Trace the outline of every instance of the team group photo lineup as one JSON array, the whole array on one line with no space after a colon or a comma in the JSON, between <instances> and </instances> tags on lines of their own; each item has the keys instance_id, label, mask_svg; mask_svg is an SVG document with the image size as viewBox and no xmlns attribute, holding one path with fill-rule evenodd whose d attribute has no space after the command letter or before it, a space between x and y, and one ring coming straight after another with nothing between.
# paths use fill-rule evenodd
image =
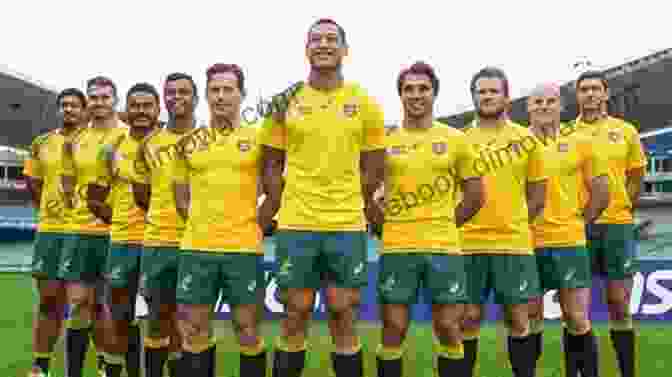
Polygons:
<instances>
[{"instance_id":1,"label":"team group photo lineup","mask_svg":"<svg viewBox=\"0 0 672 377\"><path fill-rule=\"evenodd\" d=\"M485 63L459 82L443 83L430 59L416 58L399 72L389 72L403 112L398 124L386 124L384 106L367 90L367 83L344 78L350 35L335 20L324 18L307 25L304 39L308 74L255 108L244 108L250 71L237 61L203 62L203 72L165 72L160 86L140 81L121 93L114 78L103 73L58 93L59 127L34 137L23 170L39 218L30 270L37 290L32 335L32 365L27 377L199 377L420 376L406 365L422 344L433 360L422 376L456 377L542 377L538 368L547 333L559 333L560 377L612 377L601 369L601 353L609 351L619 377L638 377L638 331L629 306L634 276L637 272L635 211L647 169L647 157L637 127L609 111L610 83L602 70L586 70L573 79L578 117L570 123L560 120L567 102L553 76L532 88L525 105L529 124L520 124L511 119L512 90L505 70ZM438 120L434 105L444 85L463 87L473 101L475 119L460 129ZM498 341L506 357L497 376L480 373L488 341L480 336L492 301L501 309L502 318ZM273 276L282 308L274 335L266 331L266 298L265 240L275 239ZM316 371L306 362L318 342L314 314L318 294L326 309L326 337L329 364ZM595 275L605 280L601 290L608 307L608 327L597 335L589 315ZM414 339L412 306L422 299L431 310L431 336ZM374 343L362 341L360 314L363 305L376 305L380 318ZM544 328L545 293L557 289L562 326ZM230 346L223 350L214 308L221 301L230 306ZM378 268L372 283L368 252L370 239L378 240ZM378 301L365 304L362 290L373 283ZM198 122L196 108L208 108L208 124ZM139 295L146 304L146 315L136 316ZM95 348L95 371L86 361ZM53 372L58 358L66 374ZM235 354L224 363L217 353ZM204 77L205 88L195 84ZM169 121L159 120L163 110Z\"/></svg>"}]
</instances>

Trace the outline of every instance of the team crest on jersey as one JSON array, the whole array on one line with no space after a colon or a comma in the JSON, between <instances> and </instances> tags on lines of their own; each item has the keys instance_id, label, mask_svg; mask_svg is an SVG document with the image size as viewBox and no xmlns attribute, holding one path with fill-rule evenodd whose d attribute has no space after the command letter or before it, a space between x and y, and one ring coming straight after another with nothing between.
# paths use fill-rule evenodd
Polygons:
<instances>
[{"instance_id":1,"label":"team crest on jersey","mask_svg":"<svg viewBox=\"0 0 672 377\"><path fill-rule=\"evenodd\" d=\"M613 131L609 131L608 136L608 137L610 141L615 143L620 141L621 140L621 136L620 132L611 130Z\"/></svg>"},{"instance_id":2,"label":"team crest on jersey","mask_svg":"<svg viewBox=\"0 0 672 377\"><path fill-rule=\"evenodd\" d=\"M566 143L559 143L558 146L558 151L561 152L567 152L569 149L569 145Z\"/></svg>"},{"instance_id":3,"label":"team crest on jersey","mask_svg":"<svg viewBox=\"0 0 672 377\"><path fill-rule=\"evenodd\" d=\"M346 118L352 118L358 113L359 107L357 104L344 104L343 108L343 112Z\"/></svg>"},{"instance_id":4,"label":"team crest on jersey","mask_svg":"<svg viewBox=\"0 0 672 377\"><path fill-rule=\"evenodd\" d=\"M447 144L444 142L436 142L432 144L432 149L435 154L440 155L446 153L447 149Z\"/></svg>"},{"instance_id":5,"label":"team crest on jersey","mask_svg":"<svg viewBox=\"0 0 672 377\"><path fill-rule=\"evenodd\" d=\"M393 155L400 155L402 152L402 147L400 146L392 146L387 149L388 154Z\"/></svg>"},{"instance_id":6,"label":"team crest on jersey","mask_svg":"<svg viewBox=\"0 0 672 377\"><path fill-rule=\"evenodd\" d=\"M238 149L242 152L246 152L250 150L251 148L251 142L248 140L241 140L237 142Z\"/></svg>"}]
</instances>

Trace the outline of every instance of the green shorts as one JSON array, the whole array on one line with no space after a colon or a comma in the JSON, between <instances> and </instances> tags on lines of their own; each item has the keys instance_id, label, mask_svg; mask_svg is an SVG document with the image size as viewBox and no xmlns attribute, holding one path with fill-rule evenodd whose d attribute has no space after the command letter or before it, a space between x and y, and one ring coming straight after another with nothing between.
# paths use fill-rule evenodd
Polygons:
<instances>
[{"instance_id":1,"label":"green shorts","mask_svg":"<svg viewBox=\"0 0 672 377\"><path fill-rule=\"evenodd\" d=\"M541 288L545 291L564 288L590 288L592 283L591 260L586 246L578 246L576 247L561 247L539 248L535 250Z\"/></svg>"},{"instance_id":2,"label":"green shorts","mask_svg":"<svg viewBox=\"0 0 672 377\"><path fill-rule=\"evenodd\" d=\"M105 271L106 278L111 288L128 288L133 292L137 292L137 287L139 282L140 266L142 251L142 246L138 245L121 244L117 243L110 243L107 263Z\"/></svg>"},{"instance_id":3,"label":"green shorts","mask_svg":"<svg viewBox=\"0 0 672 377\"><path fill-rule=\"evenodd\" d=\"M183 250L180 256L179 275L177 289L177 302L184 304L205 304L212 305L216 304L221 293L223 301L233 306L251 304L262 304L265 287L262 255L247 253L223 253L205 252L190 250Z\"/></svg>"},{"instance_id":4,"label":"green shorts","mask_svg":"<svg viewBox=\"0 0 672 377\"><path fill-rule=\"evenodd\" d=\"M380 259L380 270L378 276L378 293L381 304L403 304L410 305L418 302L419 292L421 285L426 289L432 304L452 304L463 303L467 302L466 289L466 275L464 269L464 257L460 255L455 255L432 253L418 253L398 254L383 254Z\"/></svg>"},{"instance_id":5,"label":"green shorts","mask_svg":"<svg viewBox=\"0 0 672 377\"><path fill-rule=\"evenodd\" d=\"M491 292L494 291L495 303L503 305L528 303L530 299L539 296L540 290L536 259L534 255L512 255L470 254L464 256L467 281L468 303L481 305L486 303Z\"/></svg>"},{"instance_id":6,"label":"green shorts","mask_svg":"<svg viewBox=\"0 0 672 377\"><path fill-rule=\"evenodd\" d=\"M34 251L31 268L32 273L35 278L50 280L59 280L58 274L64 241L70 235L61 233L37 232L34 245Z\"/></svg>"},{"instance_id":7,"label":"green shorts","mask_svg":"<svg viewBox=\"0 0 672 377\"><path fill-rule=\"evenodd\" d=\"M304 288L321 289L326 282L342 288L360 288L367 285L367 242L368 238L366 232L361 231L341 232L326 232L280 230L276 231L276 255L278 259L278 270L275 275L279 289L294 288Z\"/></svg>"},{"instance_id":8,"label":"green shorts","mask_svg":"<svg viewBox=\"0 0 672 377\"><path fill-rule=\"evenodd\" d=\"M68 281L76 281L90 283L94 283L103 279L106 263L109 244L109 236L104 235L71 234L64 240L63 249L60 261L58 276L62 279Z\"/></svg>"},{"instance_id":9,"label":"green shorts","mask_svg":"<svg viewBox=\"0 0 672 377\"><path fill-rule=\"evenodd\" d=\"M604 276L609 280L623 280L633 277L638 268L635 253L635 232L633 224L591 224L586 227L587 232L588 246L592 260L593 273Z\"/></svg>"},{"instance_id":10,"label":"green shorts","mask_svg":"<svg viewBox=\"0 0 672 377\"><path fill-rule=\"evenodd\" d=\"M180 250L178 247L144 247L141 258L140 282L139 287L141 293L153 302L149 305L156 304L171 304L175 303L175 298L178 274Z\"/></svg>"}]
</instances>

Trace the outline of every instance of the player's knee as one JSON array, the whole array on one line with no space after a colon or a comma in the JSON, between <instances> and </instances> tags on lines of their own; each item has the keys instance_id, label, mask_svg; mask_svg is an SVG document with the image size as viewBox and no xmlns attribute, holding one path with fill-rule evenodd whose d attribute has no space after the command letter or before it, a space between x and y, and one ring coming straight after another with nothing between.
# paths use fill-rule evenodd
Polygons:
<instances>
[{"instance_id":1,"label":"player's knee","mask_svg":"<svg viewBox=\"0 0 672 377\"><path fill-rule=\"evenodd\" d=\"M181 321L180 327L181 327L182 336L184 347L188 352L199 353L208 349L212 343L211 325L209 320L203 320L195 316Z\"/></svg>"},{"instance_id":2,"label":"player's knee","mask_svg":"<svg viewBox=\"0 0 672 377\"><path fill-rule=\"evenodd\" d=\"M568 328L572 333L577 334L582 334L586 332L590 329L591 325L587 313L579 311L573 311L564 314L565 322Z\"/></svg>"},{"instance_id":3,"label":"player's knee","mask_svg":"<svg viewBox=\"0 0 672 377\"><path fill-rule=\"evenodd\" d=\"M42 298L38 306L38 315L40 319L53 320L57 320L62 319L64 315L65 307L63 303L53 299L54 298Z\"/></svg>"},{"instance_id":4,"label":"player's knee","mask_svg":"<svg viewBox=\"0 0 672 377\"><path fill-rule=\"evenodd\" d=\"M433 327L435 332L440 339L459 339L461 331L461 325L459 320L455 318L447 317L439 318L434 318L432 322L433 322Z\"/></svg>"},{"instance_id":5,"label":"player's knee","mask_svg":"<svg viewBox=\"0 0 672 377\"><path fill-rule=\"evenodd\" d=\"M399 316L386 316L383 319L383 327L384 337L397 338L400 344L405 337L408 331L409 327L409 321L407 318Z\"/></svg>"},{"instance_id":6,"label":"player's knee","mask_svg":"<svg viewBox=\"0 0 672 377\"><path fill-rule=\"evenodd\" d=\"M312 311L313 307L314 299L314 293L310 291L306 290L288 290L285 294L286 305L286 309L288 316L291 312L293 316L305 316Z\"/></svg>"},{"instance_id":7,"label":"player's knee","mask_svg":"<svg viewBox=\"0 0 672 377\"><path fill-rule=\"evenodd\" d=\"M530 301L530 302L528 306L528 317L532 320L542 320L543 318L543 298L535 298Z\"/></svg>"},{"instance_id":8,"label":"player's knee","mask_svg":"<svg viewBox=\"0 0 672 377\"><path fill-rule=\"evenodd\" d=\"M476 305L466 305L462 319L462 324L463 328L468 329L474 329L479 328L482 321L482 312L480 306Z\"/></svg>"},{"instance_id":9,"label":"player's knee","mask_svg":"<svg viewBox=\"0 0 672 377\"><path fill-rule=\"evenodd\" d=\"M325 290L325 294L328 308L330 312L337 316L347 311L351 307L352 299L350 291L342 288L330 287Z\"/></svg>"}]
</instances>

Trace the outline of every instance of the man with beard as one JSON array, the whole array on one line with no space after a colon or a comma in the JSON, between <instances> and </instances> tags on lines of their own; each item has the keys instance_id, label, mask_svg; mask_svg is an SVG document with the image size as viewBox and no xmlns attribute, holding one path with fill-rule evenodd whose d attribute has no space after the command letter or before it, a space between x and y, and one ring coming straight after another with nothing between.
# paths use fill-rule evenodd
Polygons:
<instances>
[{"instance_id":1,"label":"man with beard","mask_svg":"<svg viewBox=\"0 0 672 377\"><path fill-rule=\"evenodd\" d=\"M343 82L342 61L349 51L343 27L332 20L322 19L310 26L305 47L311 68L308 82L296 92L286 113L268 117L263 126L261 139L264 164L264 191L267 197L260 208L259 221L263 229L267 229L279 208L276 252L280 267L276 277L286 311L276 349L273 370L275 376L298 377L304 369L308 323L313 309L316 290L326 285L327 306L330 313L329 326L335 351L332 355L333 369L338 377L359 377L363 375L362 347L355 326L357 307L360 302L360 289L367 281L367 244L366 221L377 224L382 222L382 210L374 203L373 193L382 184L385 158L384 143L384 119L382 110L373 98L359 84ZM287 173L284 190L282 177L285 158L287 162Z\"/></svg>"},{"instance_id":2,"label":"man with beard","mask_svg":"<svg viewBox=\"0 0 672 377\"><path fill-rule=\"evenodd\" d=\"M469 299L466 309L464 326L465 358L471 375L477 354L477 343L484 312L484 305L493 290L496 303L504 306L505 322L510 333L507 338L509 359L515 377L533 377L535 372L534 342L529 331L528 301L539 294L539 281L529 225L541 212L544 206L546 177L542 149L536 147L536 142L530 130L514 123L504 116L509 100L509 84L504 72L499 69L487 67L481 70L472 78L470 88L478 118L465 132L480 154L474 169L484 174L487 191L485 206L472 218L462 226L462 247L465 254L465 267L467 272Z\"/></svg>"},{"instance_id":3,"label":"man with beard","mask_svg":"<svg viewBox=\"0 0 672 377\"><path fill-rule=\"evenodd\" d=\"M259 126L252 124L241 124L240 107L245 95L245 78L243 72L237 65L215 64L206 71L206 96L210 112L210 126L193 131L182 139L175 177L175 186L178 211L188 223L182 240L177 295L180 311L184 316L179 323L183 334L183 374L195 377L210 377L215 375L216 340L213 333L213 307L222 293L222 301L231 305L234 328L240 349L240 376L261 377L266 376L266 356L264 342L259 333L259 320L264 311L262 306L264 285L262 233L256 221L260 152L258 138Z\"/></svg>"},{"instance_id":4,"label":"man with beard","mask_svg":"<svg viewBox=\"0 0 672 377\"><path fill-rule=\"evenodd\" d=\"M547 185L545 209L532 225L533 238L542 291L532 303L530 315L530 330L536 342L536 359L540 359L543 343L542 336L544 319L543 294L552 289L559 289L559 301L568 334L564 347L566 366L565 370L574 371L571 375L576 375L576 368L580 368L582 377L599 377L597 344L588 315L590 300L590 288L592 279L590 254L587 249L584 228L586 223L592 223L609 204L608 167L604 157L594 151L589 139L575 133L568 127L561 128L560 121L562 106L559 86L552 84L542 84L535 88L528 98L527 104L531 128L539 142L537 148L543 148L549 177ZM590 194L588 200L584 202L582 195L583 184Z\"/></svg>"},{"instance_id":5,"label":"man with beard","mask_svg":"<svg viewBox=\"0 0 672 377\"><path fill-rule=\"evenodd\" d=\"M588 247L593 258L594 273L604 276L607 281L606 294L609 311L610 336L616 353L622 377L632 377L636 375L635 332L629 306L632 283L632 278L636 271L635 248L634 211L639 197L647 160L636 128L627 122L609 115L607 109L609 94L608 82L602 72L589 71L580 75L576 83L576 95L580 113L575 125L576 131L590 138L594 149L608 160L609 168L609 188L611 200L606 210L593 222L587 224ZM571 334L567 328L565 341L570 342Z\"/></svg>"},{"instance_id":6,"label":"man with beard","mask_svg":"<svg viewBox=\"0 0 672 377\"><path fill-rule=\"evenodd\" d=\"M39 295L36 317L34 321L33 344L33 365L29 377L47 377L54 347L60 335L66 300L64 283L57 275L64 240L68 237L67 214L65 203L62 197L60 175L63 153L63 146L67 138L76 133L84 117L86 106L86 97L79 89L69 88L58 94L57 103L63 124L61 128L46 133L35 138L31 147L31 154L24 164L24 174L28 179L28 186L34 206L38 210L39 220L34 248L32 271Z\"/></svg>"},{"instance_id":7,"label":"man with beard","mask_svg":"<svg viewBox=\"0 0 672 377\"><path fill-rule=\"evenodd\" d=\"M69 317L66 335L66 366L69 377L81 377L89 342L90 327L94 324L94 342L97 348L99 359L99 368L104 367L100 361L105 350L104 302L102 298L104 294L103 274L106 261L109 238L109 223L97 217L88 200L89 185L97 179L97 157L107 144L112 144L127 131L128 127L116 117L115 107L118 101L116 86L110 79L98 76L87 82L88 105L91 122L88 126L65 144L62 167L63 190L66 202L72 210L68 225L72 235L64 242L58 275L67 282L66 289L69 307Z\"/></svg>"},{"instance_id":8,"label":"man with beard","mask_svg":"<svg viewBox=\"0 0 672 377\"><path fill-rule=\"evenodd\" d=\"M482 179L474 170L477 154L463 132L433 120L433 105L439 89L439 81L430 65L420 62L400 72L397 85L404 109L403 125L389 130L386 142L388 156L386 163L385 222L383 228L378 291L381 298L383 324L381 345L378 349L378 375L382 377L402 377L403 346L410 323L409 306L417 302L421 284L430 295L438 370L438 377L467 377L467 370L464 360L461 323L466 297L466 278L458 228L478 212L484 202L484 189ZM462 201L458 204L456 195L458 183L462 192Z\"/></svg>"},{"instance_id":9,"label":"man with beard","mask_svg":"<svg viewBox=\"0 0 672 377\"><path fill-rule=\"evenodd\" d=\"M166 128L154 130L143 142L138 156L137 171L137 180L133 185L136 203L147 212L143 244L144 248L142 255L141 266L140 290L147 300L149 313L144 340L146 377L161 377L167 359L171 377L179 376L179 367L181 344L177 326L176 293L180 252L179 247L185 224L175 205L173 185L177 148L177 141L196 127L194 111L198 101L196 84L190 76L183 73L173 73L167 77L164 89L164 101L171 118Z\"/></svg>"},{"instance_id":10,"label":"man with beard","mask_svg":"<svg viewBox=\"0 0 672 377\"><path fill-rule=\"evenodd\" d=\"M106 369L106 377L119 377L125 360L128 377L139 377L140 355L140 331L134 320L136 296L138 289L140 262L144 232L144 211L135 204L131 185L134 180L136 156L141 142L157 124L160 109L159 94L151 84L141 83L133 86L127 93L126 104L130 131L121 138L107 151L101 154L99 161L98 179L89 192L89 202L99 218L111 223L109 253L105 272L109 286L108 303L112 319L105 352Z\"/></svg>"}]
</instances>

